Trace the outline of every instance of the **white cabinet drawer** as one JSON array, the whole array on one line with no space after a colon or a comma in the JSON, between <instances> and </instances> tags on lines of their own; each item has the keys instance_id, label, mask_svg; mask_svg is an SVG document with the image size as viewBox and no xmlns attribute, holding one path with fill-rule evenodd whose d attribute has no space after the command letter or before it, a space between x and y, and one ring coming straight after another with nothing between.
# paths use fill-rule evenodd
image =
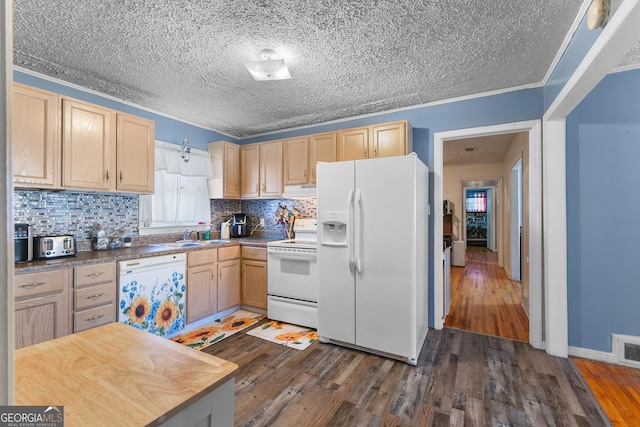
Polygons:
<instances>
[{"instance_id":1,"label":"white cabinet drawer","mask_svg":"<svg viewBox=\"0 0 640 427\"><path fill-rule=\"evenodd\" d=\"M114 284L107 284L78 289L74 290L74 310L80 310L89 307L113 302L115 298L116 289Z\"/></svg>"},{"instance_id":2,"label":"white cabinet drawer","mask_svg":"<svg viewBox=\"0 0 640 427\"><path fill-rule=\"evenodd\" d=\"M74 313L74 333L76 333L84 330L114 322L116 319L115 306L113 303L107 305L89 309Z\"/></svg>"}]
</instances>

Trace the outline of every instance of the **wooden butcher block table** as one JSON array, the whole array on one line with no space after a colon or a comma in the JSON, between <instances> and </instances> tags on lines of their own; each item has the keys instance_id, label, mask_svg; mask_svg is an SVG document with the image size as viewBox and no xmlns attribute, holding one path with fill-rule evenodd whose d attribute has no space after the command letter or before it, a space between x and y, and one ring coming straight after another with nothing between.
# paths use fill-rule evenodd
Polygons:
<instances>
[{"instance_id":1,"label":"wooden butcher block table","mask_svg":"<svg viewBox=\"0 0 640 427\"><path fill-rule=\"evenodd\" d=\"M64 406L64 427L81 426L210 426L232 426L234 413L234 383L238 365L120 323L112 323L104 326L15 350L15 405L30 405Z\"/></svg>"}]
</instances>

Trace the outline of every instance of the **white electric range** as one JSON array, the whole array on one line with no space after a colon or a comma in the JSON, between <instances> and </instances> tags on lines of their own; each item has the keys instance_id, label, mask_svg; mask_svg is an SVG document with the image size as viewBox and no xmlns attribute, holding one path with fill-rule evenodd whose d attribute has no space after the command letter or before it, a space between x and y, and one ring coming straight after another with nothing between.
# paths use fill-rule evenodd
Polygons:
<instances>
[{"instance_id":1,"label":"white electric range","mask_svg":"<svg viewBox=\"0 0 640 427\"><path fill-rule=\"evenodd\" d=\"M297 219L294 224L294 239L276 241L267 243L268 269L268 311L267 315L270 319L312 328L317 328L318 324L318 283L319 285L317 258L317 223L315 219Z\"/></svg>"}]
</instances>

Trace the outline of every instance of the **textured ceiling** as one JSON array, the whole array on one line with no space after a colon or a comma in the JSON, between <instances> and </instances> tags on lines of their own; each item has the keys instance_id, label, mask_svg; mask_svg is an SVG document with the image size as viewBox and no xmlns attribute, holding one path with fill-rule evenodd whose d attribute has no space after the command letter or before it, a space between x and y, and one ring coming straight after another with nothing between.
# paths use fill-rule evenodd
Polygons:
<instances>
[{"instance_id":1,"label":"textured ceiling","mask_svg":"<svg viewBox=\"0 0 640 427\"><path fill-rule=\"evenodd\" d=\"M498 0L489 2L473 0L211 0L184 1L150 0L14 0L14 62L17 66L94 90L208 128L241 137L491 91L541 83L580 9L583 0ZM242 63L255 58L264 47L274 49L287 60L292 80L255 82Z\"/></svg>"},{"instance_id":2,"label":"textured ceiling","mask_svg":"<svg viewBox=\"0 0 640 427\"><path fill-rule=\"evenodd\" d=\"M487 163L498 163L503 161L509 148L515 139L520 134L516 133L504 134L454 140L444 142L443 147L443 166Z\"/></svg>"}]
</instances>

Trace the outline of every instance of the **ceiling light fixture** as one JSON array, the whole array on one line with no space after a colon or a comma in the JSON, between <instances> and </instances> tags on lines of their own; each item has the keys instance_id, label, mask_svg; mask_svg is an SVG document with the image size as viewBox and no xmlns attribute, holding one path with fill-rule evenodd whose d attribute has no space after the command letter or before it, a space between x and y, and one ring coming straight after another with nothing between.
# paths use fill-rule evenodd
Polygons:
<instances>
[{"instance_id":1,"label":"ceiling light fixture","mask_svg":"<svg viewBox=\"0 0 640 427\"><path fill-rule=\"evenodd\" d=\"M587 14L587 26L589 30L593 30L604 26L609 16L610 11L611 7L611 0L593 0L588 9Z\"/></svg>"},{"instance_id":2,"label":"ceiling light fixture","mask_svg":"<svg viewBox=\"0 0 640 427\"><path fill-rule=\"evenodd\" d=\"M278 57L275 51L271 49L263 49L259 54L261 59L253 61L245 61L245 65L248 70L256 81L279 80L291 79L291 76L284 60L284 59Z\"/></svg>"}]
</instances>

